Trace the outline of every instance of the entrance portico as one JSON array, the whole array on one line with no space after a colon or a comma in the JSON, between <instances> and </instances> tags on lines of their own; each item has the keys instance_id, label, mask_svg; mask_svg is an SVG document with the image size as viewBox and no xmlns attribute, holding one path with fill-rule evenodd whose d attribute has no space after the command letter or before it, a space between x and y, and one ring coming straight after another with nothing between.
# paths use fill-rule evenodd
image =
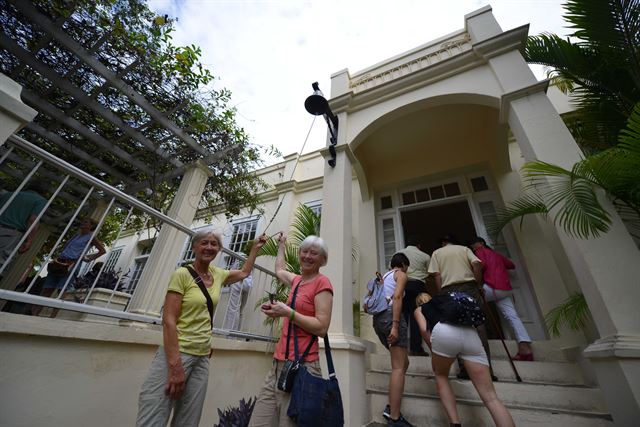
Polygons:
<instances>
[{"instance_id":1,"label":"entrance portico","mask_svg":"<svg viewBox=\"0 0 640 427\"><path fill-rule=\"evenodd\" d=\"M331 194L350 194L351 184L348 174L353 168L362 201L354 212L344 199L339 208L323 210L323 224L348 224L352 215L361 248L378 248L378 257L361 257L354 275L358 284L366 283L372 272L384 267L386 257L404 245L403 213L408 205L427 206L454 200L467 200L477 234L487 235L481 218L489 200L494 209L518 196L522 184L518 171L526 160L541 159L569 168L582 154L546 95L547 83L536 80L519 52L528 32L527 25L503 33L488 7L467 15L464 29L352 75L345 69L332 76L331 107L340 119L338 162L346 162L338 168L325 168L325 206L329 206ZM640 296L640 287L629 285L639 278L640 253L614 212L615 221L611 232L599 239L578 242L539 219L527 219L523 226L506 231L504 244L511 256L520 260L519 271L529 298L526 302L534 315L537 339L545 339L541 316L577 290L585 294L601 338L584 353L593 360L614 419L622 424L640 415L640 394L633 385L638 373L640 328L631 306ZM555 341L559 348L588 345L583 333L564 331L562 337ZM329 232L326 238L332 251L338 245L340 254L349 254L351 242L343 233L334 239ZM351 269L330 268L328 272L334 283L351 284ZM362 321L362 337L376 342L370 324L370 317ZM479 176L485 179L487 189L475 192L473 180ZM352 289L343 289L340 299L346 304L351 301ZM616 402L621 391L627 397L623 405ZM457 183L457 191L453 188L449 197L446 185ZM613 373L614 382L599 373ZM328 186L329 181L342 187ZM516 139L509 139L509 129Z\"/></svg>"}]
</instances>

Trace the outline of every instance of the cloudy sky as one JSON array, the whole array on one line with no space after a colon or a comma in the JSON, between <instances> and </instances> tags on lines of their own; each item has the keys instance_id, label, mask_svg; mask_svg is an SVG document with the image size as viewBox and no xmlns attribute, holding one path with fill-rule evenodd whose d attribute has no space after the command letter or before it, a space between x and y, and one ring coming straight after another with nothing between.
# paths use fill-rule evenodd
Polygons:
<instances>
[{"instance_id":1,"label":"cloudy sky","mask_svg":"<svg viewBox=\"0 0 640 427\"><path fill-rule=\"evenodd\" d=\"M195 44L203 49L202 61L217 78L216 87L229 89L233 92L232 103L238 110L238 123L246 129L253 142L265 146L274 145L285 155L300 151L310 128L311 132L303 152L312 151L325 146L326 126L321 118L315 121L304 109L304 99L312 93L311 82L318 81L327 98L330 92L330 77L332 73L347 68L352 73L464 27L464 15L486 5L488 1L470 0L432 1L428 0L149 0L150 8L160 14L167 14L178 19L174 41L180 45ZM562 17L562 0L495 0L490 3L501 27L505 30L530 23L530 34L552 32L563 35L567 33ZM541 79L544 73L538 68L535 74Z\"/></svg>"}]
</instances>

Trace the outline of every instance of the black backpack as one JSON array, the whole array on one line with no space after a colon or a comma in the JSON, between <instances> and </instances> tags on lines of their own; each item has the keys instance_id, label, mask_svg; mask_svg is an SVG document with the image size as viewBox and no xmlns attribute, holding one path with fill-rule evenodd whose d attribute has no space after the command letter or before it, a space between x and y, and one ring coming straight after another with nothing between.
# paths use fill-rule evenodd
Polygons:
<instances>
[{"instance_id":1,"label":"black backpack","mask_svg":"<svg viewBox=\"0 0 640 427\"><path fill-rule=\"evenodd\" d=\"M437 317L438 321L459 326L471 326L476 327L485 323L486 319L485 313L475 299L466 293L458 291L451 291L449 292L444 292L434 297L430 303L436 309L433 317Z\"/></svg>"}]
</instances>

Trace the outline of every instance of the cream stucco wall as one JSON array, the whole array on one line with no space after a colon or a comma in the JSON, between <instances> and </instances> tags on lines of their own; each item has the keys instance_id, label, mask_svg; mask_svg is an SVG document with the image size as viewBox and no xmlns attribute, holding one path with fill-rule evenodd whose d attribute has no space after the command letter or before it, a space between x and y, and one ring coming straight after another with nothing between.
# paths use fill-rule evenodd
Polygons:
<instances>
[{"instance_id":1,"label":"cream stucco wall","mask_svg":"<svg viewBox=\"0 0 640 427\"><path fill-rule=\"evenodd\" d=\"M90 426L100 427L129 426L134 425L137 411L137 396L158 345L161 341L161 332L156 330L47 319L0 313L0 339L2 350L0 354L0 425L15 427L49 426L53 427L76 426ZM211 426L218 421L217 409L237 405L240 399L256 396L271 364L272 345L216 338L213 347L207 396L201 426Z\"/></svg>"}]
</instances>

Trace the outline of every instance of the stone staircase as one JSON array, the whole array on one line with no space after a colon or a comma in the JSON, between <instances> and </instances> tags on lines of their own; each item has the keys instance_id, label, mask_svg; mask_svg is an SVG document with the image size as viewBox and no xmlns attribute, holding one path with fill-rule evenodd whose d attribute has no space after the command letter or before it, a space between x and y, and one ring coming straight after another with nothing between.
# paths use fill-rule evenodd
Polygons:
<instances>
[{"instance_id":1,"label":"stone staircase","mask_svg":"<svg viewBox=\"0 0 640 427\"><path fill-rule=\"evenodd\" d=\"M493 368L500 381L494 384L499 397L509 409L517 426L555 426L598 427L613 426L602 392L598 388L587 384L577 363L569 361L562 352L543 342L533 343L536 362L515 362L523 383L517 382L500 341L491 340ZM406 377L402 413L409 421L418 426L448 426L448 420L439 400L429 357L410 357L410 366ZM376 347L377 353L370 354L370 368L366 377L367 391L370 402L372 421L369 426L387 425L381 414L388 400L387 393L390 369L389 353L381 347ZM494 426L493 422L470 381L459 380L454 376L457 371L455 363L451 370L451 382L457 397L458 410L464 427ZM508 342L510 351L516 352L516 343Z\"/></svg>"}]
</instances>

